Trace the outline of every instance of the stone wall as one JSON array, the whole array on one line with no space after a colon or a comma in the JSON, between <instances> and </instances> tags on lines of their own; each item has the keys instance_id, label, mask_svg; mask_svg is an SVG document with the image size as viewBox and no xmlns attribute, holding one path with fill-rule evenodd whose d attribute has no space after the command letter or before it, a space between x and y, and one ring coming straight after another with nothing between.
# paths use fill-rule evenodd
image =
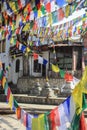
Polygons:
<instances>
[{"instance_id":1,"label":"stone wall","mask_svg":"<svg viewBox=\"0 0 87 130\"><path fill-rule=\"evenodd\" d=\"M37 80L38 79L39 79L40 86L42 89L45 85L46 81L47 80L43 78L31 78L27 77L23 77L18 79L17 87L20 93L29 93L30 89L34 87L35 87ZM52 79L50 78L48 82L49 82L51 88L54 87L55 87L58 88L56 87L60 88L61 88L61 87L64 83L65 82L64 79Z\"/></svg>"}]
</instances>

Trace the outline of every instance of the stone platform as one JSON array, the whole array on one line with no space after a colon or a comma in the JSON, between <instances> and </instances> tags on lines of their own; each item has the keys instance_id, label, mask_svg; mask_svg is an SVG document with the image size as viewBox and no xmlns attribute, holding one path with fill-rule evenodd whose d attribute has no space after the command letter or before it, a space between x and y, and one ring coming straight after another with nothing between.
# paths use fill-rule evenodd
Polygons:
<instances>
[{"instance_id":1,"label":"stone platform","mask_svg":"<svg viewBox=\"0 0 87 130\"><path fill-rule=\"evenodd\" d=\"M56 98L48 97L50 98L45 97L35 96L30 96L23 94L13 94L14 98L16 99L18 103L22 103L35 104L41 104L54 105L58 105L63 102L66 98L67 97L56 97L58 98L54 97ZM4 94L1 94L0 97L0 102L5 102L6 100L6 98Z\"/></svg>"}]
</instances>

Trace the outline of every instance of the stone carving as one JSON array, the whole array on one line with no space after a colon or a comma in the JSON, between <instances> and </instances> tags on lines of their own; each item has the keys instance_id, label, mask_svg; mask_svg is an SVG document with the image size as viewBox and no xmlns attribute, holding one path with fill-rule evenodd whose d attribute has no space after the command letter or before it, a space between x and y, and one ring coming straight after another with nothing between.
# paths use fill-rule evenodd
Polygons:
<instances>
[{"instance_id":1,"label":"stone carving","mask_svg":"<svg viewBox=\"0 0 87 130\"><path fill-rule=\"evenodd\" d=\"M48 79L47 78L44 86L45 87L43 87L41 92L41 96L50 97L56 96L54 94L54 92L50 86L49 81L48 83Z\"/></svg>"},{"instance_id":2,"label":"stone carving","mask_svg":"<svg viewBox=\"0 0 87 130\"><path fill-rule=\"evenodd\" d=\"M40 86L41 86L39 82L39 79L37 79L34 87L30 90L30 94L35 96L39 96L41 91L42 90Z\"/></svg>"}]
</instances>

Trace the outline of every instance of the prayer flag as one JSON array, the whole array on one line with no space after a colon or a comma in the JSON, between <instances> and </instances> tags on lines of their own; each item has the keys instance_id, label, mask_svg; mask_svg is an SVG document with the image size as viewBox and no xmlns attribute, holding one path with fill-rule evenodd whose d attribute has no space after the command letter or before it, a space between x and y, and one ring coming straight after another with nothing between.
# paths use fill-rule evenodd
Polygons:
<instances>
[{"instance_id":1,"label":"prayer flag","mask_svg":"<svg viewBox=\"0 0 87 130\"><path fill-rule=\"evenodd\" d=\"M24 109L21 109L21 120L20 118L22 124L23 122L24 124L24 116L25 112Z\"/></svg>"},{"instance_id":2,"label":"prayer flag","mask_svg":"<svg viewBox=\"0 0 87 130\"><path fill-rule=\"evenodd\" d=\"M59 125L60 127L60 118L59 114L58 107L57 107L51 111L49 115L50 125L50 129L52 130L56 130L56 127L57 129Z\"/></svg>"},{"instance_id":3,"label":"prayer flag","mask_svg":"<svg viewBox=\"0 0 87 130\"><path fill-rule=\"evenodd\" d=\"M51 11L51 6L50 2L48 2L45 7L47 12L50 13Z\"/></svg>"},{"instance_id":4,"label":"prayer flag","mask_svg":"<svg viewBox=\"0 0 87 130\"><path fill-rule=\"evenodd\" d=\"M38 130L46 130L45 127L45 123L44 114L42 114L38 116L39 128Z\"/></svg>"},{"instance_id":5,"label":"prayer flag","mask_svg":"<svg viewBox=\"0 0 87 130\"><path fill-rule=\"evenodd\" d=\"M21 119L21 109L22 108L18 107L16 109L16 115L18 120Z\"/></svg>"},{"instance_id":6,"label":"prayer flag","mask_svg":"<svg viewBox=\"0 0 87 130\"><path fill-rule=\"evenodd\" d=\"M32 130L39 130L39 125L38 118L32 118Z\"/></svg>"},{"instance_id":7,"label":"prayer flag","mask_svg":"<svg viewBox=\"0 0 87 130\"><path fill-rule=\"evenodd\" d=\"M82 120L81 117L82 119L81 115L84 109L87 108L87 104L85 98L85 94L83 94L82 97L82 110L78 115L76 111L75 112L73 119L71 123L71 125L70 130L72 129L73 130L80 130L81 127L82 128L84 127L82 126L81 121ZM85 123L84 121L83 125L86 126L84 125ZM71 105L73 105L72 103ZM82 116L83 116L83 115L82 114ZM84 129L85 129L85 126ZM81 129L82 130L83 129Z\"/></svg>"},{"instance_id":8,"label":"prayer flag","mask_svg":"<svg viewBox=\"0 0 87 130\"><path fill-rule=\"evenodd\" d=\"M80 118L80 130L87 130L87 126L85 118L83 111Z\"/></svg>"},{"instance_id":9,"label":"prayer flag","mask_svg":"<svg viewBox=\"0 0 87 130\"><path fill-rule=\"evenodd\" d=\"M63 20L64 16L64 11L61 7L59 10L58 8L58 21L59 21Z\"/></svg>"},{"instance_id":10,"label":"prayer flag","mask_svg":"<svg viewBox=\"0 0 87 130\"><path fill-rule=\"evenodd\" d=\"M52 19L53 23L57 23L58 21L58 14L57 13L59 12L55 11L53 12L52 13Z\"/></svg>"},{"instance_id":11,"label":"prayer flag","mask_svg":"<svg viewBox=\"0 0 87 130\"><path fill-rule=\"evenodd\" d=\"M66 4L66 0L56 0L57 5L60 7L62 7Z\"/></svg>"},{"instance_id":12,"label":"prayer flag","mask_svg":"<svg viewBox=\"0 0 87 130\"><path fill-rule=\"evenodd\" d=\"M38 57L38 62L39 64L43 64L43 57L39 56Z\"/></svg>"},{"instance_id":13,"label":"prayer flag","mask_svg":"<svg viewBox=\"0 0 87 130\"><path fill-rule=\"evenodd\" d=\"M21 0L18 0L18 5L21 10L22 6Z\"/></svg>"},{"instance_id":14,"label":"prayer flag","mask_svg":"<svg viewBox=\"0 0 87 130\"><path fill-rule=\"evenodd\" d=\"M45 66L48 62L46 59L43 59L43 63Z\"/></svg>"},{"instance_id":15,"label":"prayer flag","mask_svg":"<svg viewBox=\"0 0 87 130\"><path fill-rule=\"evenodd\" d=\"M56 72L57 74L59 71L59 69L57 65L53 65L52 63L52 71Z\"/></svg>"},{"instance_id":16,"label":"prayer flag","mask_svg":"<svg viewBox=\"0 0 87 130\"><path fill-rule=\"evenodd\" d=\"M5 82L4 93L7 97L8 86L7 82L6 84Z\"/></svg>"},{"instance_id":17,"label":"prayer flag","mask_svg":"<svg viewBox=\"0 0 87 130\"><path fill-rule=\"evenodd\" d=\"M39 56L38 54L34 53L33 52L33 56L34 60L37 60Z\"/></svg>"},{"instance_id":18,"label":"prayer flag","mask_svg":"<svg viewBox=\"0 0 87 130\"><path fill-rule=\"evenodd\" d=\"M14 104L13 99L14 101L12 93L10 93L9 102L8 103L12 111L14 105L13 102Z\"/></svg>"},{"instance_id":19,"label":"prayer flag","mask_svg":"<svg viewBox=\"0 0 87 130\"><path fill-rule=\"evenodd\" d=\"M23 124L26 128L27 126L27 114L28 113L24 112L23 120Z\"/></svg>"},{"instance_id":20,"label":"prayer flag","mask_svg":"<svg viewBox=\"0 0 87 130\"><path fill-rule=\"evenodd\" d=\"M30 114L27 114L27 127L26 125L27 129L28 130L32 130L32 118L33 120L34 116Z\"/></svg>"},{"instance_id":21,"label":"prayer flag","mask_svg":"<svg viewBox=\"0 0 87 130\"><path fill-rule=\"evenodd\" d=\"M2 85L3 89L4 89L6 81L6 77L4 76L3 75L2 81Z\"/></svg>"},{"instance_id":22,"label":"prayer flag","mask_svg":"<svg viewBox=\"0 0 87 130\"><path fill-rule=\"evenodd\" d=\"M65 74L65 71L64 71L60 69L60 74L61 78L64 78Z\"/></svg>"},{"instance_id":23,"label":"prayer flag","mask_svg":"<svg viewBox=\"0 0 87 130\"><path fill-rule=\"evenodd\" d=\"M7 94L7 103L9 100L9 96L10 98L11 91L10 87L8 87Z\"/></svg>"},{"instance_id":24,"label":"prayer flag","mask_svg":"<svg viewBox=\"0 0 87 130\"><path fill-rule=\"evenodd\" d=\"M70 119L70 101L71 97L70 96L63 102L64 110L69 121Z\"/></svg>"},{"instance_id":25,"label":"prayer flag","mask_svg":"<svg viewBox=\"0 0 87 130\"><path fill-rule=\"evenodd\" d=\"M67 73L64 75L64 79L67 81L72 81L73 80L73 76L71 74Z\"/></svg>"},{"instance_id":26,"label":"prayer flag","mask_svg":"<svg viewBox=\"0 0 87 130\"><path fill-rule=\"evenodd\" d=\"M60 104L58 107L59 116L60 122L60 126L61 126L67 123L68 121L69 123L69 121L66 115L63 104Z\"/></svg>"}]
</instances>

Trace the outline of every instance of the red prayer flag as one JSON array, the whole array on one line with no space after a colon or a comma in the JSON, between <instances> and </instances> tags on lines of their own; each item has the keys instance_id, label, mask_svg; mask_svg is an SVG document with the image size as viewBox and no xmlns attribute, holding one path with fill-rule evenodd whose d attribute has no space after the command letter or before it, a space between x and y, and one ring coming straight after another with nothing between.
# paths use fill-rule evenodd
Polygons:
<instances>
[{"instance_id":1,"label":"red prayer flag","mask_svg":"<svg viewBox=\"0 0 87 130\"><path fill-rule=\"evenodd\" d=\"M4 34L6 38L7 34L9 34L9 32L7 28L6 29L5 34Z\"/></svg>"},{"instance_id":2,"label":"red prayer flag","mask_svg":"<svg viewBox=\"0 0 87 130\"><path fill-rule=\"evenodd\" d=\"M30 2L27 6L28 13L30 13L32 10Z\"/></svg>"},{"instance_id":3,"label":"red prayer flag","mask_svg":"<svg viewBox=\"0 0 87 130\"><path fill-rule=\"evenodd\" d=\"M19 48L19 44L20 44L18 40L16 43L16 47Z\"/></svg>"},{"instance_id":4,"label":"red prayer flag","mask_svg":"<svg viewBox=\"0 0 87 130\"><path fill-rule=\"evenodd\" d=\"M16 34L19 34L20 29L19 26L16 30Z\"/></svg>"},{"instance_id":5,"label":"red prayer flag","mask_svg":"<svg viewBox=\"0 0 87 130\"><path fill-rule=\"evenodd\" d=\"M52 110L49 116L49 118L51 125L51 130L56 130L56 127L60 126L60 119L58 109L58 107L56 107L56 108Z\"/></svg>"},{"instance_id":6,"label":"red prayer flag","mask_svg":"<svg viewBox=\"0 0 87 130\"><path fill-rule=\"evenodd\" d=\"M37 23L38 22L34 21L33 30L36 30L37 28Z\"/></svg>"},{"instance_id":7,"label":"red prayer flag","mask_svg":"<svg viewBox=\"0 0 87 130\"><path fill-rule=\"evenodd\" d=\"M64 77L65 80L68 81L72 81L73 80L73 76L71 74L67 73L66 73Z\"/></svg>"},{"instance_id":8,"label":"red prayer flag","mask_svg":"<svg viewBox=\"0 0 87 130\"><path fill-rule=\"evenodd\" d=\"M49 1L46 5L46 7L45 7L47 12L50 13L51 11L51 5Z\"/></svg>"},{"instance_id":9,"label":"red prayer flag","mask_svg":"<svg viewBox=\"0 0 87 130\"><path fill-rule=\"evenodd\" d=\"M38 58L38 54L34 53L33 54L34 60L37 60Z\"/></svg>"},{"instance_id":10,"label":"red prayer flag","mask_svg":"<svg viewBox=\"0 0 87 130\"><path fill-rule=\"evenodd\" d=\"M58 10L58 21L61 21L64 17L64 12L62 8L61 8L59 9Z\"/></svg>"},{"instance_id":11,"label":"red prayer flag","mask_svg":"<svg viewBox=\"0 0 87 130\"><path fill-rule=\"evenodd\" d=\"M21 108L19 107L15 109L17 110L16 111L17 119L20 119L21 117Z\"/></svg>"},{"instance_id":12,"label":"red prayer flag","mask_svg":"<svg viewBox=\"0 0 87 130\"><path fill-rule=\"evenodd\" d=\"M7 103L9 100L9 96L10 98L11 91L10 87L8 87L7 94Z\"/></svg>"},{"instance_id":13,"label":"red prayer flag","mask_svg":"<svg viewBox=\"0 0 87 130\"><path fill-rule=\"evenodd\" d=\"M23 118L23 122L24 126L27 126L27 113L25 111Z\"/></svg>"},{"instance_id":14,"label":"red prayer flag","mask_svg":"<svg viewBox=\"0 0 87 130\"><path fill-rule=\"evenodd\" d=\"M21 10L22 6L21 0L18 0L18 5Z\"/></svg>"},{"instance_id":15,"label":"red prayer flag","mask_svg":"<svg viewBox=\"0 0 87 130\"><path fill-rule=\"evenodd\" d=\"M80 130L87 130L87 126L86 121L84 115L83 111L80 119Z\"/></svg>"}]
</instances>

